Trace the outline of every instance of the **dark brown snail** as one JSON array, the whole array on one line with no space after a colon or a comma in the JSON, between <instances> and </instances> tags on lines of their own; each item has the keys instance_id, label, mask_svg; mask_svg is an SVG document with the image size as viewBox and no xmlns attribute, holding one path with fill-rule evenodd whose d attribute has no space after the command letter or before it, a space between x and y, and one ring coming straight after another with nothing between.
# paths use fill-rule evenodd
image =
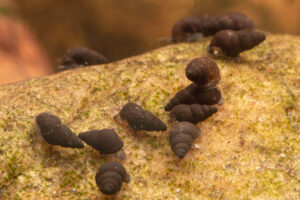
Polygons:
<instances>
[{"instance_id":1,"label":"dark brown snail","mask_svg":"<svg viewBox=\"0 0 300 200\"><path fill-rule=\"evenodd\" d=\"M36 122L38 126L40 129L41 136L43 137L46 142L52 145L58 145L63 147L78 148L82 148L85 146L84 145L78 136L73 133L67 126L61 123L60 119L56 116L47 112L44 112L39 114L36 118Z\"/></svg>"},{"instance_id":2,"label":"dark brown snail","mask_svg":"<svg viewBox=\"0 0 300 200\"><path fill-rule=\"evenodd\" d=\"M77 136L82 140L92 147L97 150L102 154L112 154L116 153L120 150L121 150L124 144L123 142L115 131L114 129L104 129L100 130L94 130L81 133Z\"/></svg>"},{"instance_id":3,"label":"dark brown snail","mask_svg":"<svg viewBox=\"0 0 300 200\"><path fill-rule=\"evenodd\" d=\"M165 107L165 111L170 111L173 107L179 104L186 104L191 105L189 104L213 105L219 103L220 105L223 101L222 97L221 92L218 88L214 87L203 88L194 83L192 83L185 88L176 93L174 97L173 97Z\"/></svg>"},{"instance_id":4,"label":"dark brown snail","mask_svg":"<svg viewBox=\"0 0 300 200\"><path fill-rule=\"evenodd\" d=\"M205 57L200 57L202 58L197 58L193 60L188 64L186 69L185 70L186 75L188 79L192 81L198 85L202 87L209 87L216 86L220 80L221 78L219 69L217 65L212 59Z\"/></svg>"},{"instance_id":5,"label":"dark brown snail","mask_svg":"<svg viewBox=\"0 0 300 200\"><path fill-rule=\"evenodd\" d=\"M144 110L138 105L134 103L126 103L128 104L124 105L119 114L122 120L126 120L130 127L131 127L135 130L157 131L166 131L167 127L165 123L163 122L157 117L150 112L146 110Z\"/></svg>"},{"instance_id":6,"label":"dark brown snail","mask_svg":"<svg viewBox=\"0 0 300 200\"><path fill-rule=\"evenodd\" d=\"M223 15L217 16L208 17L210 16L202 17L186 17L179 20L173 25L172 32L172 38L173 42L177 42L188 41L192 35L197 33L201 33L205 36L212 35L223 29L239 30L246 29L254 29L254 24L245 14L239 13L234 12Z\"/></svg>"},{"instance_id":7,"label":"dark brown snail","mask_svg":"<svg viewBox=\"0 0 300 200\"><path fill-rule=\"evenodd\" d=\"M216 113L218 109L214 106L205 105L193 104L189 105L183 104L179 104L172 108L171 112L170 113L170 117L172 121L186 121L190 122L194 124L197 124L198 122L206 120L209 117Z\"/></svg>"},{"instance_id":8,"label":"dark brown snail","mask_svg":"<svg viewBox=\"0 0 300 200\"><path fill-rule=\"evenodd\" d=\"M101 192L107 195L112 195L117 193L121 188L123 182L129 183L130 181L130 177L123 165L118 162L108 162L104 164L97 170L97 171L95 179L96 179L96 183L99 188Z\"/></svg>"},{"instance_id":9,"label":"dark brown snail","mask_svg":"<svg viewBox=\"0 0 300 200\"><path fill-rule=\"evenodd\" d=\"M231 57L235 57L239 55L242 51L248 50L254 47L266 39L265 34L261 32L254 30L243 30L239 31L227 30L223 30L215 34L215 35L211 41L211 42L208 48L209 53L214 53L214 50L217 48L221 49L224 54Z\"/></svg>"},{"instance_id":10,"label":"dark brown snail","mask_svg":"<svg viewBox=\"0 0 300 200\"><path fill-rule=\"evenodd\" d=\"M173 125L169 133L169 140L173 153L180 159L184 158L184 157L187 153L191 147L193 142L196 138L200 136L200 129L196 126L193 124L189 122L180 122L178 123Z\"/></svg>"},{"instance_id":11,"label":"dark brown snail","mask_svg":"<svg viewBox=\"0 0 300 200\"><path fill-rule=\"evenodd\" d=\"M63 57L62 60L60 68L60 70L64 70L66 69L82 67L91 65L95 65L100 64L107 63L107 58L97 52L87 48L83 47L76 47L78 48L73 48L68 50Z\"/></svg>"}]
</instances>

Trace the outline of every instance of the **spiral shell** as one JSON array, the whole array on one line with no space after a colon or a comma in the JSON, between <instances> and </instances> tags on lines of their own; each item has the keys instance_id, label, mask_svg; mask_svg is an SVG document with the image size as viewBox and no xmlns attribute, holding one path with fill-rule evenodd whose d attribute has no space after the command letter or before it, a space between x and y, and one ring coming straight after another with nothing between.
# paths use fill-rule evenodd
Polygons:
<instances>
[{"instance_id":1,"label":"spiral shell","mask_svg":"<svg viewBox=\"0 0 300 200\"><path fill-rule=\"evenodd\" d=\"M171 112L170 113L170 117L172 121L186 121L196 124L201 121L203 121L218 111L217 107L213 106L206 105L192 104L191 105L179 104L172 108Z\"/></svg>"},{"instance_id":2,"label":"spiral shell","mask_svg":"<svg viewBox=\"0 0 300 200\"><path fill-rule=\"evenodd\" d=\"M96 183L101 192L107 195L112 195L117 193L121 188L123 182L129 183L130 181L130 177L123 165L118 162L108 162L104 164L97 170L97 172L95 178L96 179Z\"/></svg>"},{"instance_id":3,"label":"spiral shell","mask_svg":"<svg viewBox=\"0 0 300 200\"><path fill-rule=\"evenodd\" d=\"M187 66L185 70L186 75L188 79L192 81L198 85L202 87L209 87L216 86L220 80L221 78L219 69L217 65L212 59L205 57L200 57L202 58L197 58L191 61Z\"/></svg>"},{"instance_id":4,"label":"spiral shell","mask_svg":"<svg viewBox=\"0 0 300 200\"><path fill-rule=\"evenodd\" d=\"M178 123L173 125L169 133L169 140L173 153L180 159L184 158L184 157L187 153L191 147L193 142L196 138L200 136L200 129L196 126L189 122L180 122Z\"/></svg>"},{"instance_id":5,"label":"spiral shell","mask_svg":"<svg viewBox=\"0 0 300 200\"><path fill-rule=\"evenodd\" d=\"M123 142L115 131L114 129L104 129L100 130L94 130L80 133L78 136L82 140L92 147L97 150L102 154L113 154L121 150L124 144Z\"/></svg>"},{"instance_id":6,"label":"spiral shell","mask_svg":"<svg viewBox=\"0 0 300 200\"><path fill-rule=\"evenodd\" d=\"M84 47L77 47L68 50L63 57L61 63L60 70L64 70L72 68L84 67L85 66L101 64L106 63L108 62L106 58L102 55L95 51Z\"/></svg>"},{"instance_id":7,"label":"spiral shell","mask_svg":"<svg viewBox=\"0 0 300 200\"><path fill-rule=\"evenodd\" d=\"M185 88L176 93L175 95L169 102L165 107L165 111L170 111L173 107L179 104L186 104L191 105L189 104L213 105L219 103L224 100L223 99L221 93L221 92L218 88L214 87L206 88L201 87L194 83L192 83Z\"/></svg>"},{"instance_id":8,"label":"spiral shell","mask_svg":"<svg viewBox=\"0 0 300 200\"><path fill-rule=\"evenodd\" d=\"M163 122L157 117L150 112L146 110L144 110L138 105L134 103L126 103L128 104L124 105L119 114L122 120L126 120L130 127L131 127L135 130L157 131L166 131L167 127L165 123Z\"/></svg>"},{"instance_id":9,"label":"spiral shell","mask_svg":"<svg viewBox=\"0 0 300 200\"><path fill-rule=\"evenodd\" d=\"M248 50L254 47L265 40L265 34L261 32L254 30L243 30L239 31L227 30L222 30L215 35L211 41L210 46L209 44L208 51L213 54L215 47L220 48L227 56L234 57L238 56L242 51Z\"/></svg>"},{"instance_id":10,"label":"spiral shell","mask_svg":"<svg viewBox=\"0 0 300 200\"><path fill-rule=\"evenodd\" d=\"M60 119L56 116L52 114L47 112L43 112L38 115L37 114L36 121L37 124L40 129L41 136L43 137L46 142L52 145L58 145L63 147L78 148L82 148L85 146L84 145L78 136L73 133L66 125L62 124Z\"/></svg>"},{"instance_id":11,"label":"spiral shell","mask_svg":"<svg viewBox=\"0 0 300 200\"><path fill-rule=\"evenodd\" d=\"M241 13L234 12L223 15L217 16L208 17L210 16L202 17L186 17L179 20L173 25L172 32L172 38L173 42L178 42L187 41L190 36L196 33L202 33L204 36L213 35L221 30L228 29L234 30L251 29L255 27L253 21L245 15Z\"/></svg>"}]
</instances>

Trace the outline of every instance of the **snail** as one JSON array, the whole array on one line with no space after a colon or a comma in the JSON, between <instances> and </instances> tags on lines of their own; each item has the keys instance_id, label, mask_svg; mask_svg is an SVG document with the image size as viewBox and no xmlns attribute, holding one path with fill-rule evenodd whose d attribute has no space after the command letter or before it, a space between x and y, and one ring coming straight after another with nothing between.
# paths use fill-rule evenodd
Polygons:
<instances>
[{"instance_id":1,"label":"snail","mask_svg":"<svg viewBox=\"0 0 300 200\"><path fill-rule=\"evenodd\" d=\"M165 107L165 111L170 111L173 107L179 104L189 104L187 105L194 104L199 104L203 105L203 104L207 105L222 104L224 100L223 99L221 93L221 92L218 88L214 87L209 87L205 88L201 87L194 83L192 83L185 88L176 93L175 95L169 102Z\"/></svg>"},{"instance_id":2,"label":"snail","mask_svg":"<svg viewBox=\"0 0 300 200\"><path fill-rule=\"evenodd\" d=\"M73 133L66 125L62 124L60 119L56 116L47 112L44 112L39 114L36 118L36 122L40 130L39 132L43 138L46 142L52 145L58 145L63 147L76 148L82 148L85 146L84 145L78 136Z\"/></svg>"},{"instance_id":3,"label":"snail","mask_svg":"<svg viewBox=\"0 0 300 200\"><path fill-rule=\"evenodd\" d=\"M205 105L193 104L189 105L183 104L179 104L172 108L171 112L170 113L170 117L171 121L186 121L190 122L194 124L197 124L198 122L206 120L207 118L211 116L218 111L217 107L213 106Z\"/></svg>"},{"instance_id":4,"label":"snail","mask_svg":"<svg viewBox=\"0 0 300 200\"><path fill-rule=\"evenodd\" d=\"M193 142L196 138L200 136L200 129L192 123L184 121L173 125L169 133L169 140L171 147L172 152L180 159L184 158L184 157L187 153L191 147Z\"/></svg>"},{"instance_id":5,"label":"snail","mask_svg":"<svg viewBox=\"0 0 300 200\"><path fill-rule=\"evenodd\" d=\"M121 119L127 121L127 122L131 128L132 128L136 131L140 130L153 131L166 131L167 127L165 123L161 121L158 117L154 115L150 112L146 110L142 110L144 109L138 105L134 103L128 103L123 106L123 107L119 113L119 115Z\"/></svg>"},{"instance_id":6,"label":"snail","mask_svg":"<svg viewBox=\"0 0 300 200\"><path fill-rule=\"evenodd\" d=\"M241 13L233 12L224 15L216 16L208 17L210 16L202 17L186 17L179 20L173 25L172 32L172 41L176 43L177 42L188 41L190 37L191 37L195 34L200 33L205 36L213 35L219 31L225 29L237 30L248 29L254 29L254 24L251 19L250 19L245 15Z\"/></svg>"},{"instance_id":7,"label":"snail","mask_svg":"<svg viewBox=\"0 0 300 200\"><path fill-rule=\"evenodd\" d=\"M227 30L223 30L215 34L215 35L211 41L211 42L208 48L209 53L214 53L214 52L216 48L220 48L225 55L232 57L237 57L241 51L249 50L265 40L266 37L264 33L254 30L243 30L239 31Z\"/></svg>"},{"instance_id":8,"label":"snail","mask_svg":"<svg viewBox=\"0 0 300 200\"><path fill-rule=\"evenodd\" d=\"M220 80L221 78L219 69L217 65L212 59L205 57L200 57L202 58L197 58L193 60L188 64L186 69L185 70L186 75L188 79L192 81L198 85L202 87L209 87L216 86Z\"/></svg>"},{"instance_id":9,"label":"snail","mask_svg":"<svg viewBox=\"0 0 300 200\"><path fill-rule=\"evenodd\" d=\"M61 66L59 66L59 67L60 70L64 70L72 68L77 68L92 65L94 65L106 63L108 62L107 58L95 51L84 47L77 47L68 50L63 57L61 62Z\"/></svg>"},{"instance_id":10,"label":"snail","mask_svg":"<svg viewBox=\"0 0 300 200\"><path fill-rule=\"evenodd\" d=\"M123 142L115 131L114 129L104 129L100 130L94 130L80 133L78 136L82 140L92 147L97 150L102 154L112 154L116 153L120 150L121 150L124 144Z\"/></svg>"},{"instance_id":11,"label":"snail","mask_svg":"<svg viewBox=\"0 0 300 200\"><path fill-rule=\"evenodd\" d=\"M108 162L104 164L99 168L98 169L95 177L97 186L98 186L101 192L107 195L113 195L120 191L123 182L129 183L130 181L130 176L127 172L123 165L118 162Z\"/></svg>"}]
</instances>

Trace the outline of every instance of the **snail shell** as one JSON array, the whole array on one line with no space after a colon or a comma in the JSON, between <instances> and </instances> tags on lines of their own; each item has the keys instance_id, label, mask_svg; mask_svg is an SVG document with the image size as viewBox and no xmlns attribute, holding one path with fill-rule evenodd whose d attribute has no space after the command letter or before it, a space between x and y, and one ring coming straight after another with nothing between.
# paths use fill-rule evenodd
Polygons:
<instances>
[{"instance_id":1,"label":"snail shell","mask_svg":"<svg viewBox=\"0 0 300 200\"><path fill-rule=\"evenodd\" d=\"M179 104L186 104L191 105L189 104L213 105L219 103L221 103L223 100L221 93L221 92L218 88L214 87L203 88L194 83L192 83L185 88L176 93L175 95L169 102L165 107L165 111L170 111L173 107Z\"/></svg>"},{"instance_id":2,"label":"snail shell","mask_svg":"<svg viewBox=\"0 0 300 200\"><path fill-rule=\"evenodd\" d=\"M210 46L209 44L208 51L211 53L213 53L215 47L220 48L227 56L234 57L238 56L240 52L247 50L248 50L254 47L265 40L265 34L261 32L254 30L243 30L239 31L227 30L222 30L215 35L211 41Z\"/></svg>"},{"instance_id":3,"label":"snail shell","mask_svg":"<svg viewBox=\"0 0 300 200\"><path fill-rule=\"evenodd\" d=\"M95 179L96 179L96 183L99 188L101 192L107 195L112 195L117 193L121 188L123 182L129 183L130 181L130 177L123 165L118 162L108 162L104 164L97 170L97 171Z\"/></svg>"},{"instance_id":4,"label":"snail shell","mask_svg":"<svg viewBox=\"0 0 300 200\"><path fill-rule=\"evenodd\" d=\"M172 108L171 112L170 113L170 117L172 121L186 121L190 122L194 124L197 124L198 122L206 120L209 117L216 113L218 109L214 106L205 105L193 104L189 105L183 104L179 104Z\"/></svg>"},{"instance_id":5,"label":"snail shell","mask_svg":"<svg viewBox=\"0 0 300 200\"><path fill-rule=\"evenodd\" d=\"M165 123L163 122L157 117L150 112L146 110L144 110L138 105L134 103L126 103L128 104L124 105L119 114L122 120L126 120L130 127L131 127L135 130L157 131L166 131L167 127Z\"/></svg>"},{"instance_id":6,"label":"snail shell","mask_svg":"<svg viewBox=\"0 0 300 200\"><path fill-rule=\"evenodd\" d=\"M62 70L73 68L83 67L85 66L101 64L106 63L108 62L107 58L106 58L101 54L93 50L83 47L77 47L68 50L63 57L62 60L60 68Z\"/></svg>"},{"instance_id":7,"label":"snail shell","mask_svg":"<svg viewBox=\"0 0 300 200\"><path fill-rule=\"evenodd\" d=\"M196 126L193 124L189 122L180 122L178 123L173 125L169 133L169 140L173 153L180 159L184 158L184 157L187 153L191 147L192 144L195 139L200 136L200 129Z\"/></svg>"},{"instance_id":8,"label":"snail shell","mask_svg":"<svg viewBox=\"0 0 300 200\"><path fill-rule=\"evenodd\" d=\"M217 16L208 17L210 16L202 17L186 17L179 20L173 25L172 32L172 38L173 42L177 42L188 41L189 37L196 33L202 33L204 36L213 35L221 30L228 29L234 30L251 29L255 27L253 21L245 15L241 13L234 12L223 15Z\"/></svg>"},{"instance_id":9,"label":"snail shell","mask_svg":"<svg viewBox=\"0 0 300 200\"><path fill-rule=\"evenodd\" d=\"M78 148L82 148L85 146L84 145L78 136L73 133L66 125L62 124L60 119L56 116L47 112L43 112L38 115L37 114L36 121L37 124L40 129L41 135L47 143L51 144L52 145L58 145L63 147Z\"/></svg>"},{"instance_id":10,"label":"snail shell","mask_svg":"<svg viewBox=\"0 0 300 200\"><path fill-rule=\"evenodd\" d=\"M114 129L104 129L100 130L94 130L80 133L78 136L82 140L92 147L97 150L102 154L113 154L121 150L124 144L123 142L115 131Z\"/></svg>"},{"instance_id":11,"label":"snail shell","mask_svg":"<svg viewBox=\"0 0 300 200\"><path fill-rule=\"evenodd\" d=\"M216 63L211 59L206 57L201 57L203 58L197 58L193 60L188 64L186 69L185 72L188 79L200 86L204 87L208 87L215 86L217 85L221 78L219 69Z\"/></svg>"}]
</instances>

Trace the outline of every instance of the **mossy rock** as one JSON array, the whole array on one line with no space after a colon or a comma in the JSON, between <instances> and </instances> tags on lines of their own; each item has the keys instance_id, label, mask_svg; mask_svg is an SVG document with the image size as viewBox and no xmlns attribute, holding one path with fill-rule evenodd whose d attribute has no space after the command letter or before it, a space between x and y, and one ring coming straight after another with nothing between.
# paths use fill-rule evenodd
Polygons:
<instances>
[{"instance_id":1,"label":"mossy rock","mask_svg":"<svg viewBox=\"0 0 300 200\"><path fill-rule=\"evenodd\" d=\"M122 162L131 176L131 182L123 187L117 199L173 199L298 199L300 189L299 110L300 38L296 36L282 35L268 35L267 40L252 50L242 53L240 62L233 59L215 59L221 71L222 79L219 85L225 101L217 113L204 122L198 124L203 134L201 138L195 141L197 148L193 148L183 160L177 159L171 151L168 140L168 132L145 132L138 137L134 137L131 130L115 122L113 118L127 101L135 102L159 116L166 124L170 115L162 108L176 92L189 84L184 72L187 63L196 57L206 55L209 38L197 43L172 45L135 57L108 64L67 71L53 75L8 85L0 86L0 199L102 199L94 179L97 168L109 160L115 160L114 156L101 156L87 145L84 149L73 150L58 147L50 149L42 145L36 137L34 129L34 118L40 112L49 111L57 115L76 133L93 129L114 128L125 142L124 150L128 158Z\"/></svg>"}]
</instances>

